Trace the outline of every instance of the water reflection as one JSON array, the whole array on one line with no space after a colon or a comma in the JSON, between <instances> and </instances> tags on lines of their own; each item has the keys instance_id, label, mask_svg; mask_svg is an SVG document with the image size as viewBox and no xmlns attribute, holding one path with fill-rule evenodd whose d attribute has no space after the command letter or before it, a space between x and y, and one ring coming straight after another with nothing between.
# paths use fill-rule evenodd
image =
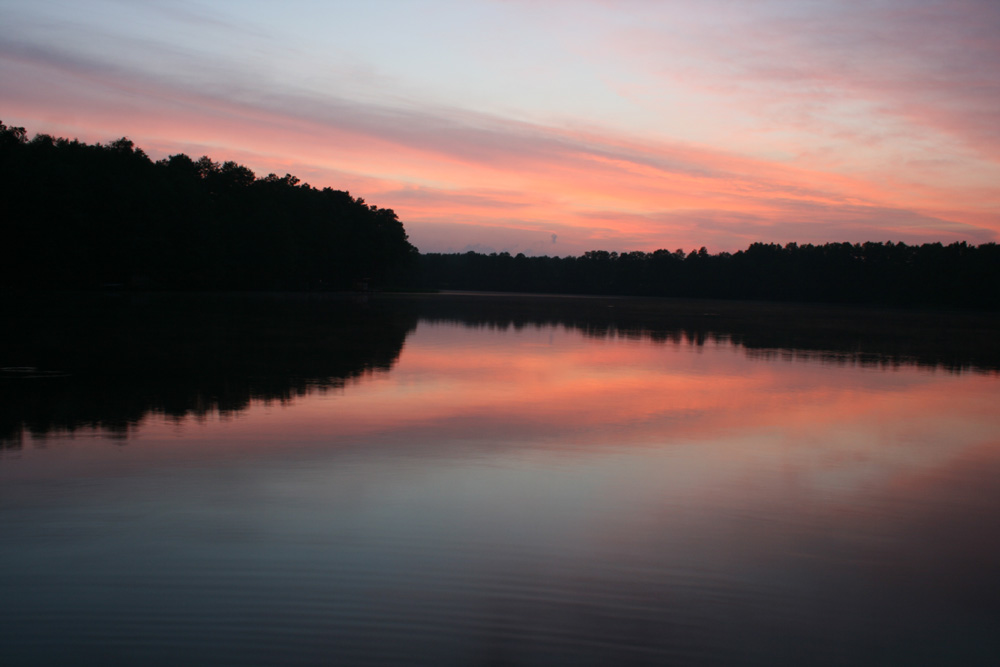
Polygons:
<instances>
[{"instance_id":1,"label":"water reflection","mask_svg":"<svg viewBox=\"0 0 1000 667\"><path fill-rule=\"evenodd\" d=\"M38 439L50 434L95 429L123 438L149 414L183 418L244 411L252 400L286 401L390 369L418 322L459 324L466 327L516 331L528 327L579 331L589 338L640 340L675 346L732 346L751 358L819 360L825 363L885 367L918 366L956 371L996 372L1000 365L996 316L738 303L624 299L458 295L364 299L329 296L179 296L113 297L98 295L13 300L7 307L18 314L17 323L0 334L0 447L19 447L26 432Z\"/></svg>"},{"instance_id":2,"label":"water reflection","mask_svg":"<svg viewBox=\"0 0 1000 667\"><path fill-rule=\"evenodd\" d=\"M556 325L579 330L588 336L652 340L656 342L686 342L698 346L708 343L731 343L752 353L790 352L799 357L849 363L928 366L953 370L1000 370L1000 344L997 339L1000 317L990 313L914 311L819 305L648 299L492 295L487 299L479 295L458 293L445 296L429 296L418 303L422 319L459 323L467 326L505 329Z\"/></svg>"},{"instance_id":3,"label":"water reflection","mask_svg":"<svg viewBox=\"0 0 1000 667\"><path fill-rule=\"evenodd\" d=\"M336 388L365 375L389 370L417 322L413 314L370 307L364 300L332 296L196 295L125 297L83 295L22 300L8 307L18 312L17 324L0 334L0 441L8 447L19 446L24 430L40 437L52 432L72 432L82 428L97 428L123 438L150 413L178 419L243 411L255 400L283 402L312 392Z\"/></svg>"},{"instance_id":4,"label":"water reflection","mask_svg":"<svg viewBox=\"0 0 1000 667\"><path fill-rule=\"evenodd\" d=\"M82 444L51 436L0 458L0 662L6 664L358 664L995 664L1000 593L997 477L1000 473L1000 380L984 361L990 351L934 353L924 340L903 345L887 324L854 320L841 328L846 347L751 346L753 326L707 324L736 314L692 312L686 324L620 315L586 315L586 310L648 309L649 304L590 300L576 316L553 302L533 301L522 316L509 304L482 314L430 300L317 304L274 311L258 304L239 317L217 306L190 328L207 352L178 376L211 364L251 324L240 351L262 350L254 371L220 362L187 386L173 413L163 408L167 385L141 379L155 368L127 375L144 397L123 449L99 433ZM854 332L875 329L894 342L878 364ZM251 398L231 411L210 400L231 384ZM785 340L801 341L809 318L793 318ZM103 368L64 351L65 367ZM168 310L155 308L150 321L168 319ZM107 358L127 345L106 345Z\"/></svg>"}]
</instances>

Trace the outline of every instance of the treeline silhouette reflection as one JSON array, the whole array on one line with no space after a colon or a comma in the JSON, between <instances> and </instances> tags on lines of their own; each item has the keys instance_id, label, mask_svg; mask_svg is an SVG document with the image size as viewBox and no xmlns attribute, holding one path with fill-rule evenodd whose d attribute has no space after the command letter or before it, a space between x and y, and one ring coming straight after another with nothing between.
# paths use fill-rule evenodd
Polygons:
<instances>
[{"instance_id":1,"label":"treeline silhouette reflection","mask_svg":"<svg viewBox=\"0 0 1000 667\"><path fill-rule=\"evenodd\" d=\"M36 436L94 427L123 437L150 412L178 419L216 412L224 414L245 410L252 400L286 401L313 391L337 388L366 374L388 370L397 359L407 336L417 324L413 314L368 306L362 299L327 295L192 295L112 296L96 294L17 299L7 310L18 313L17 325L0 333L0 441L16 447L26 431Z\"/></svg>"},{"instance_id":2,"label":"treeline silhouette reflection","mask_svg":"<svg viewBox=\"0 0 1000 667\"><path fill-rule=\"evenodd\" d=\"M176 419L242 412L254 401L288 401L315 391L340 388L367 375L391 369L420 321L500 329L563 327L597 338L624 338L680 345L734 345L749 355L885 366L914 365L953 371L997 372L1000 368L1000 318L994 314L872 309L745 302L456 293L405 296L269 295L47 295L41 298L7 297L6 312L17 313L16 325L0 331L0 444L7 448L20 448L27 433L36 438L94 428L123 438L150 413Z\"/></svg>"},{"instance_id":3,"label":"treeline silhouette reflection","mask_svg":"<svg viewBox=\"0 0 1000 667\"><path fill-rule=\"evenodd\" d=\"M449 321L465 325L515 329L528 326L561 326L576 329L591 337L617 337L696 345L733 344L756 356L779 354L848 363L937 367L953 372L1000 370L1000 316L989 312L898 309L820 304L619 297L578 297L555 295L489 294L456 292L423 297L419 313L422 320Z\"/></svg>"}]
</instances>

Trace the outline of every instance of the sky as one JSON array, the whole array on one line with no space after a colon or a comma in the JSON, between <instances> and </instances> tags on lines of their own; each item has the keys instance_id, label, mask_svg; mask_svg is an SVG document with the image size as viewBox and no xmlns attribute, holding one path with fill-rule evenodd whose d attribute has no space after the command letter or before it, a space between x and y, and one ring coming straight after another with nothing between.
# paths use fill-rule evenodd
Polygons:
<instances>
[{"instance_id":1,"label":"sky","mask_svg":"<svg viewBox=\"0 0 1000 667\"><path fill-rule=\"evenodd\" d=\"M245 164L259 175L292 173L313 186L338 188L398 214L412 241L422 252L499 252L566 256L597 249L612 251L698 249L733 252L754 243L1000 241L1000 3L995 0L821 0L546 0L373 0L342 2L327 0L0 0L0 122L29 131L104 143L126 135L156 160L177 153Z\"/></svg>"}]
</instances>

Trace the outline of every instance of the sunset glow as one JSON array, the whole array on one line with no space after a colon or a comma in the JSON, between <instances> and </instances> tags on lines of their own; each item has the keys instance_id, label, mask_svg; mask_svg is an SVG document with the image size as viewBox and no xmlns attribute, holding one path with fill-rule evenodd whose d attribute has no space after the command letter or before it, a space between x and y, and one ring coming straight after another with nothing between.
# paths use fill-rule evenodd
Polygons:
<instances>
[{"instance_id":1,"label":"sunset glow","mask_svg":"<svg viewBox=\"0 0 1000 667\"><path fill-rule=\"evenodd\" d=\"M996 424L993 406L995 376L944 375L911 367L890 371L791 359L757 358L728 343L708 343L702 348L688 341L651 344L646 340L588 338L575 331L553 328L479 332L477 345L469 345L467 332L452 326L422 323L410 338L391 373L377 372L337 389L295 398L286 406L258 404L247 412L171 422L150 417L132 433L149 449L162 440L165 454L179 456L185 445L201 448L221 430L235 435L235 452L273 450L270 455L284 455L313 443L350 449L363 439L386 437L389 446L409 448L426 436L446 452L451 446L517 448L528 442L565 453L608 456L617 448L669 448L692 443L724 443L728 459L745 461L759 457L808 457L819 432L838 454L821 465L832 469L863 468L875 460L906 468L956 454L942 442L995 442L996 438L983 424ZM897 432L898 445L870 450L870 432Z\"/></svg>"},{"instance_id":2,"label":"sunset glow","mask_svg":"<svg viewBox=\"0 0 1000 667\"><path fill-rule=\"evenodd\" d=\"M1000 5L989 0L801 3L784 0L749 3L674 1L656 3L554 2L319 2L253 3L195 0L179 3L43 0L31 3L0 2L0 121L36 132L103 143L126 135L156 160L178 152L244 163L260 175L292 173L313 186L341 189L396 212L421 252L501 251L573 256L592 249L619 251L708 247L709 252L736 251L755 241L814 243L842 241L987 242L1000 238Z\"/></svg>"}]
</instances>

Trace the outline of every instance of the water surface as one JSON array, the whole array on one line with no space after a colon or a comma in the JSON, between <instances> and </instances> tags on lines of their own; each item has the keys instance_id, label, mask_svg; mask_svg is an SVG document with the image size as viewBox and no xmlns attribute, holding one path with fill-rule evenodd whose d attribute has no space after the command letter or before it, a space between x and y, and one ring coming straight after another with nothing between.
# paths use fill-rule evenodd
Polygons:
<instances>
[{"instance_id":1,"label":"water surface","mask_svg":"<svg viewBox=\"0 0 1000 667\"><path fill-rule=\"evenodd\" d=\"M5 437L0 454L0 658L2 664L354 664L995 664L1000 646L1000 533L1000 381L989 350L928 345L927 327L907 341L876 313L843 326L842 313L768 312L769 326L746 319L754 312L656 302L632 310L626 301L553 301L452 303L443 298L382 303L308 301L221 309L215 304L173 329L177 304L113 305L78 335L111 342L79 354L39 335L8 344L31 363L5 366ZM159 349L140 354L151 339Z\"/></svg>"}]
</instances>

